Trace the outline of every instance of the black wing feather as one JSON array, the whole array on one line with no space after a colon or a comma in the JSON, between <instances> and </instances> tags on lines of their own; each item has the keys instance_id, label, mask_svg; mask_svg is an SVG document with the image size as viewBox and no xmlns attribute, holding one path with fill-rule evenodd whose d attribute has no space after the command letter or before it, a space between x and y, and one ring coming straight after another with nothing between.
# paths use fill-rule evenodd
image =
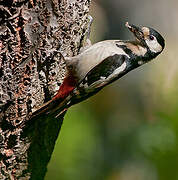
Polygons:
<instances>
[{"instance_id":1,"label":"black wing feather","mask_svg":"<svg viewBox=\"0 0 178 180\"><path fill-rule=\"evenodd\" d=\"M89 86L95 82L101 79L101 77L105 77L106 78L113 73L114 69L115 70L122 65L125 60L126 56L122 55L114 54L116 55L110 56L102 61L101 63L96 66L91 70L88 73L84 79L82 83L85 84L87 83L88 87Z\"/></svg>"}]
</instances>

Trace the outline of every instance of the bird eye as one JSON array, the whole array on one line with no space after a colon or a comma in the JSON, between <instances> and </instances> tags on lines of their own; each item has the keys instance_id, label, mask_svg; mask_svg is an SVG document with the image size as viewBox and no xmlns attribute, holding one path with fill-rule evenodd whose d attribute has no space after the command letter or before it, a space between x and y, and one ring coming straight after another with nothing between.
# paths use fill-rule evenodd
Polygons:
<instances>
[{"instance_id":1,"label":"bird eye","mask_svg":"<svg viewBox=\"0 0 178 180\"><path fill-rule=\"evenodd\" d=\"M150 40L154 40L154 36L152 35L150 35L149 38Z\"/></svg>"}]
</instances>

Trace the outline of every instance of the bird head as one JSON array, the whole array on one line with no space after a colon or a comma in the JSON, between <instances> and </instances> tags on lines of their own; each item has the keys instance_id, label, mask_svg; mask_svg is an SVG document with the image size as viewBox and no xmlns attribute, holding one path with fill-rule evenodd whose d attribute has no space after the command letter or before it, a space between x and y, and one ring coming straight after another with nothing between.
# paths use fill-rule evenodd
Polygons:
<instances>
[{"instance_id":1,"label":"bird head","mask_svg":"<svg viewBox=\"0 0 178 180\"><path fill-rule=\"evenodd\" d=\"M156 56L162 52L165 46L165 42L163 37L155 30L153 28L145 27L139 27L132 24L130 24L127 22L126 21L126 26L134 35L136 37L136 41L140 43L143 47L146 47L148 51L151 55L156 57Z\"/></svg>"}]
</instances>

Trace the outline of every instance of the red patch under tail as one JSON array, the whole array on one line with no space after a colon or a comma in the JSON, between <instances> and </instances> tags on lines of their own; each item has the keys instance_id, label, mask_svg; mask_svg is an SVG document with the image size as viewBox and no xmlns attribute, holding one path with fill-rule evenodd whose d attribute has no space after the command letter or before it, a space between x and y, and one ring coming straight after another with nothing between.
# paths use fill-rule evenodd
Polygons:
<instances>
[{"instance_id":1,"label":"red patch under tail","mask_svg":"<svg viewBox=\"0 0 178 180\"><path fill-rule=\"evenodd\" d=\"M57 100L61 99L62 100L70 94L70 92L72 92L76 86L76 81L73 76L68 75L64 80L62 84L59 89L58 93L53 97L53 100Z\"/></svg>"}]
</instances>

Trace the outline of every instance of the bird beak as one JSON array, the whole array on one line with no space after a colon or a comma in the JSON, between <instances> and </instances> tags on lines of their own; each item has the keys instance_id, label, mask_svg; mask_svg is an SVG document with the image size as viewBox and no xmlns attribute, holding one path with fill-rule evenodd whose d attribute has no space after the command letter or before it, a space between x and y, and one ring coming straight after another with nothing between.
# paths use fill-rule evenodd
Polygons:
<instances>
[{"instance_id":1,"label":"bird beak","mask_svg":"<svg viewBox=\"0 0 178 180\"><path fill-rule=\"evenodd\" d=\"M132 24L129 24L127 21L125 25L132 33L133 33L137 40L143 44L144 45L145 44L143 31L142 30L141 28L136 26Z\"/></svg>"}]
</instances>

